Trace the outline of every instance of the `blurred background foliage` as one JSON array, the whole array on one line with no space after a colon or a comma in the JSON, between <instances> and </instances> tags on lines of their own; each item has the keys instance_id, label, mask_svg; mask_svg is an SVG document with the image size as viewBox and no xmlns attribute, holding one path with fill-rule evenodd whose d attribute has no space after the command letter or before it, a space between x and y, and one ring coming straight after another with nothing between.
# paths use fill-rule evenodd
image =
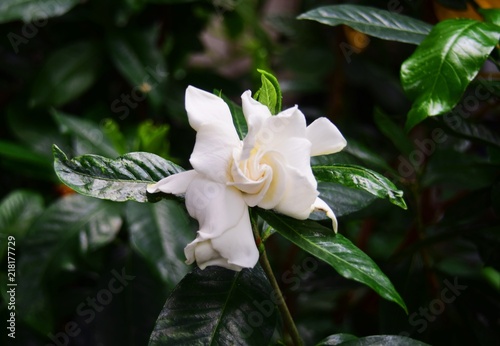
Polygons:
<instances>
[{"instance_id":1,"label":"blurred background foliage","mask_svg":"<svg viewBox=\"0 0 500 346\"><path fill-rule=\"evenodd\" d=\"M340 231L375 260L391 279L408 306L409 315L360 284L342 278L327 265L317 262L313 271L292 272L308 262L304 253L278 236L270 237L267 246L276 274L306 344L312 344L333 333L348 333L356 335L401 334L435 345L494 345L500 340L500 173L499 71L493 63L487 62L466 95L474 95L479 84L488 86L488 96L473 104L455 127L441 118L429 118L406 134L403 129L410 104L399 83L399 68L416 46L372 38L347 27L330 27L295 17L318 6L341 3L364 4L418 18L431 24L456 16L481 19L480 8L500 7L497 1L421 1L215 0L211 1L153 0L67 0L27 1L7 0L0 3L0 166L0 223L1 287L6 287L6 236L16 236L17 292L17 345L45 345L73 320L82 329L77 336L66 339L69 345L145 345L169 291L190 270L183 262L182 248L194 234L176 234L175 229L197 228L184 209L167 200L153 205L108 202L76 195L59 183L53 169L52 144L56 144L71 156L97 154L112 158L131 151L148 151L187 167L195 133L188 125L184 107L184 90L190 84L206 90L219 89L237 103L243 90L259 88L260 78L257 69L272 71L281 83L284 108L298 104L309 120L327 115L349 140L345 151L332 157L335 161L360 164L384 174L403 190L409 209L405 211L356 191L338 187L338 199L330 201L340 220ZM80 305L106 288L115 270L136 277L89 321L85 321ZM451 303L443 303L442 293L451 284L462 286ZM6 290L2 288L1 321L8 319Z\"/></svg>"}]
</instances>

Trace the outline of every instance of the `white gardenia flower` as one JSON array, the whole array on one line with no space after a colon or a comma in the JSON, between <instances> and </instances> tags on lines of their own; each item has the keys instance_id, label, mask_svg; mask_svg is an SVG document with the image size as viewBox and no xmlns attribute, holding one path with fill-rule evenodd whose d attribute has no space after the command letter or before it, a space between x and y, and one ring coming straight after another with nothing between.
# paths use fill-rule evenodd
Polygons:
<instances>
[{"instance_id":1,"label":"white gardenia flower","mask_svg":"<svg viewBox=\"0 0 500 346\"><path fill-rule=\"evenodd\" d=\"M200 223L196 239L185 247L186 263L190 264L196 261L201 270L213 264L238 271L244 268L253 268L258 260L259 255L252 232L248 208L256 206L268 209L299 219L306 219L313 210L323 210L331 220L336 233L337 223L334 213L327 204L318 197L317 184L310 167L310 157L338 152L345 147L346 141L337 128L327 118L319 118L307 127L303 113L295 106L273 116L267 107L252 98L250 90L242 94L242 108L248 127L248 133L242 142L239 138L227 104L219 97L189 85L186 91L186 108L191 127L197 131L196 142L190 160L193 170L172 175L148 187L148 193L161 192L184 196L188 213Z\"/></svg>"}]
</instances>

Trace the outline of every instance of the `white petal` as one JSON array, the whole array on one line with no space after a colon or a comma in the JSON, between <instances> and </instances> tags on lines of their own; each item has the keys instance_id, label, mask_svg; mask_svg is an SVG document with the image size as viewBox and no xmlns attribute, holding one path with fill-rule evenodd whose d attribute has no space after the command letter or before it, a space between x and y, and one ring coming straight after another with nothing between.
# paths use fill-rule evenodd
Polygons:
<instances>
[{"instance_id":1,"label":"white petal","mask_svg":"<svg viewBox=\"0 0 500 346\"><path fill-rule=\"evenodd\" d=\"M165 178L154 184L148 185L147 190L148 193L154 193L161 192L179 195L186 193L189 185L192 181L198 174L195 170L189 170L169 176Z\"/></svg>"},{"instance_id":2,"label":"white petal","mask_svg":"<svg viewBox=\"0 0 500 346\"><path fill-rule=\"evenodd\" d=\"M237 136L233 123L231 114L228 105L219 97L215 95L194 87L192 85L187 87L185 97L185 105L189 122L192 128L198 131L201 126L215 122L225 123L228 128L232 128L233 132Z\"/></svg>"},{"instance_id":3,"label":"white petal","mask_svg":"<svg viewBox=\"0 0 500 346\"><path fill-rule=\"evenodd\" d=\"M265 119L273 117L269 110L267 106L264 105L253 99L250 91L246 91L241 95L242 101L242 105L243 113L245 117L247 124L248 128L248 132L244 140L243 144L243 148L241 156L242 159L247 159L250 155L251 150L254 148L257 139L257 135L263 126Z\"/></svg>"},{"instance_id":4,"label":"white petal","mask_svg":"<svg viewBox=\"0 0 500 346\"><path fill-rule=\"evenodd\" d=\"M306 123L304 114L299 110L297 106L293 107L281 112L275 116L266 119L261 130L258 135L258 142L264 144L271 146L271 148L285 139L295 137L304 138L306 135Z\"/></svg>"},{"instance_id":5,"label":"white petal","mask_svg":"<svg viewBox=\"0 0 500 346\"><path fill-rule=\"evenodd\" d=\"M208 266L219 266L236 271L240 271L242 268L240 266L228 263L228 259L221 257L218 251L213 248L211 240L201 240L198 238L186 246L184 250L186 258L187 258L186 263L191 264L196 261L198 266L203 270Z\"/></svg>"},{"instance_id":6,"label":"white petal","mask_svg":"<svg viewBox=\"0 0 500 346\"><path fill-rule=\"evenodd\" d=\"M196 137L196 143L190 158L190 163L196 171L205 175L215 181L223 183L227 181L234 149L240 147L240 141L233 127L231 132L224 124L218 121L210 124L205 124L199 128Z\"/></svg>"},{"instance_id":7,"label":"white petal","mask_svg":"<svg viewBox=\"0 0 500 346\"><path fill-rule=\"evenodd\" d=\"M310 151L311 145L310 141L305 138L292 137L284 140L280 143L276 143L273 149L281 154L287 167L291 167L306 176L311 184L315 186L318 185L312 173L310 161Z\"/></svg>"},{"instance_id":8,"label":"white petal","mask_svg":"<svg viewBox=\"0 0 500 346\"><path fill-rule=\"evenodd\" d=\"M329 217L332 221L332 226L335 233L337 233L337 229L338 225L336 217L333 211L328 205L328 204L318 197L314 203L311 211L319 210L325 212L328 218Z\"/></svg>"},{"instance_id":9,"label":"white petal","mask_svg":"<svg viewBox=\"0 0 500 346\"><path fill-rule=\"evenodd\" d=\"M228 229L234 227L240 220L247 207L243 199L241 192L235 188L224 184L215 182L201 175L197 175L192 181L187 190L185 198L187 210L192 217L198 220L199 226L198 235L203 239L211 239L218 236Z\"/></svg>"},{"instance_id":10,"label":"white petal","mask_svg":"<svg viewBox=\"0 0 500 346\"><path fill-rule=\"evenodd\" d=\"M253 268L258 261L259 255L252 232L248 210L246 207L246 211L243 213L242 217L236 226L226 231L219 237L212 239L212 246L223 258L227 259L227 264L235 265L244 268Z\"/></svg>"},{"instance_id":11,"label":"white petal","mask_svg":"<svg viewBox=\"0 0 500 346\"><path fill-rule=\"evenodd\" d=\"M307 138L312 142L311 152L311 156L323 155L335 153L341 151L346 146L347 142L338 129L329 119L323 117L317 119L307 127L306 132Z\"/></svg>"},{"instance_id":12,"label":"white petal","mask_svg":"<svg viewBox=\"0 0 500 346\"><path fill-rule=\"evenodd\" d=\"M266 185L258 195L244 195L245 200L249 206L257 205L262 208L267 209L272 209L276 207L285 196L287 187L289 182L286 169L284 165L285 160L281 154L276 152L268 152L261 158L261 163L269 167L269 172L266 178Z\"/></svg>"},{"instance_id":13,"label":"white petal","mask_svg":"<svg viewBox=\"0 0 500 346\"><path fill-rule=\"evenodd\" d=\"M279 212L297 219L301 219L302 220L307 219L311 212L311 207L319 194L316 189L316 186L311 184L310 179L305 174L287 166L287 185L283 196L279 204L274 209Z\"/></svg>"},{"instance_id":14,"label":"white petal","mask_svg":"<svg viewBox=\"0 0 500 346\"><path fill-rule=\"evenodd\" d=\"M267 107L259 102L251 97L251 91L247 90L249 91L244 92L241 97L242 101L242 105L243 113L247 122L248 128L259 128L264 120L273 116Z\"/></svg>"}]
</instances>

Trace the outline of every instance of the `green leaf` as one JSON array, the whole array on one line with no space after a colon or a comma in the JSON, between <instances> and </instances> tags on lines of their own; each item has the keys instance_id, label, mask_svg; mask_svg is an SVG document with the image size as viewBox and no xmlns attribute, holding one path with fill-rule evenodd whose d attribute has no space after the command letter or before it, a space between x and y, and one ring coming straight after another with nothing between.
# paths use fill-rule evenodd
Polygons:
<instances>
[{"instance_id":1,"label":"green leaf","mask_svg":"<svg viewBox=\"0 0 500 346\"><path fill-rule=\"evenodd\" d=\"M156 44L159 31L155 30L141 31L122 30L114 32L108 36L107 42L109 55L116 67L127 80L131 86L130 92L122 96L115 99L112 104L112 110L120 111L124 107L127 111L127 116L130 108L135 109L140 102L147 98L154 109L157 110L164 104L165 94L165 84L168 76L167 69L163 58Z\"/></svg>"},{"instance_id":2,"label":"green leaf","mask_svg":"<svg viewBox=\"0 0 500 346\"><path fill-rule=\"evenodd\" d=\"M428 344L403 336L397 335L377 335L358 338L354 336L347 334L337 334L330 336L316 345L319 346L332 346L336 345L347 346L375 346L379 345L390 346L428 346Z\"/></svg>"},{"instance_id":3,"label":"green leaf","mask_svg":"<svg viewBox=\"0 0 500 346\"><path fill-rule=\"evenodd\" d=\"M426 187L441 184L448 186L454 186L463 189L469 189L474 190L491 186L498 175L498 165L493 165L486 159L479 155L473 155L446 148L447 149L437 149L428 160L424 176L422 177L421 184Z\"/></svg>"},{"instance_id":4,"label":"green leaf","mask_svg":"<svg viewBox=\"0 0 500 346\"><path fill-rule=\"evenodd\" d=\"M377 126L382 133L388 138L389 138L396 148L403 154L404 154L407 158L414 149L413 145L408 137L402 128L395 123L385 114L381 110L377 108L374 113L374 119Z\"/></svg>"},{"instance_id":5,"label":"green leaf","mask_svg":"<svg viewBox=\"0 0 500 346\"><path fill-rule=\"evenodd\" d=\"M396 187L393 183L383 176L375 172L360 166L352 165L338 165L322 166L313 166L312 169L316 179L320 182L332 182L341 184L345 186L366 191L380 198L387 198L392 203L404 209L408 208L403 198L403 192Z\"/></svg>"},{"instance_id":6,"label":"green leaf","mask_svg":"<svg viewBox=\"0 0 500 346\"><path fill-rule=\"evenodd\" d=\"M7 141L0 140L0 156L17 161L26 163L44 171L45 172L52 169L50 160L31 150L19 144Z\"/></svg>"},{"instance_id":7,"label":"green leaf","mask_svg":"<svg viewBox=\"0 0 500 346\"><path fill-rule=\"evenodd\" d=\"M363 190L359 190L335 183L318 182L318 190L320 193L320 198L324 200L332 209L337 217L344 216L362 210L372 203L377 197ZM317 213L313 213L311 218L319 219L323 219L327 216L322 212Z\"/></svg>"},{"instance_id":8,"label":"green leaf","mask_svg":"<svg viewBox=\"0 0 500 346\"><path fill-rule=\"evenodd\" d=\"M382 297L399 305L407 312L407 310L404 302L389 280L372 259L354 245L346 238L340 234L335 234L332 229L321 226L317 222L309 220L298 220L268 211L259 209L258 214L284 237L304 250L331 265L339 274L346 278L355 280L368 286L374 290Z\"/></svg>"},{"instance_id":9,"label":"green leaf","mask_svg":"<svg viewBox=\"0 0 500 346\"><path fill-rule=\"evenodd\" d=\"M136 142L134 146L136 151L141 151L153 153L158 155L162 157L169 157L169 142L168 138L169 126L166 124L159 125L155 125L152 120L146 120L139 124L137 132Z\"/></svg>"},{"instance_id":10,"label":"green leaf","mask_svg":"<svg viewBox=\"0 0 500 346\"><path fill-rule=\"evenodd\" d=\"M351 138L347 138L348 143L346 147L343 151L355 157L365 164L378 169L386 171L393 171L392 167L388 164L384 158L377 152L377 148L373 148L366 145ZM332 154L328 156L333 156Z\"/></svg>"},{"instance_id":11,"label":"green leaf","mask_svg":"<svg viewBox=\"0 0 500 346\"><path fill-rule=\"evenodd\" d=\"M339 334L331 335L319 342L316 346L324 346L339 345L345 342L359 339L355 336L350 334L343 333Z\"/></svg>"},{"instance_id":12,"label":"green leaf","mask_svg":"<svg viewBox=\"0 0 500 346\"><path fill-rule=\"evenodd\" d=\"M58 107L76 99L80 96L92 86L99 76L102 58L101 51L97 43L90 41L74 43L55 51L49 55L36 78L33 84L31 96L29 103L30 107L47 107L51 106Z\"/></svg>"},{"instance_id":13,"label":"green leaf","mask_svg":"<svg viewBox=\"0 0 500 346\"><path fill-rule=\"evenodd\" d=\"M129 153L115 159L110 159L95 155L84 155L69 160L66 156L58 147L54 145L54 168L60 180L77 192L84 195L121 202L131 200L142 202L150 201L147 191L147 185L156 182L169 175L181 172L182 168L154 154L141 152Z\"/></svg>"},{"instance_id":14,"label":"green leaf","mask_svg":"<svg viewBox=\"0 0 500 346\"><path fill-rule=\"evenodd\" d=\"M29 278L29 280L22 280L22 284L18 285L17 292L18 298L16 308L21 318L36 329L45 333L51 330L52 318L45 294L45 288L49 283L50 277L63 267L73 266L75 256L98 248L114 239L122 224L120 209L118 204L78 195L70 195L51 205L37 220L27 234L24 241L23 252L19 259L18 274L20 278Z\"/></svg>"},{"instance_id":15,"label":"green leaf","mask_svg":"<svg viewBox=\"0 0 500 346\"><path fill-rule=\"evenodd\" d=\"M324 24L332 26L341 25L346 25L368 35L387 40L409 43L418 45L428 34L433 26L416 19L396 13L371 7L356 5L343 4L320 7L302 14L297 19L303 19L314 20Z\"/></svg>"},{"instance_id":16,"label":"green leaf","mask_svg":"<svg viewBox=\"0 0 500 346\"><path fill-rule=\"evenodd\" d=\"M101 123L101 129L104 135L109 140L114 150L120 155L124 155L127 151L127 143L124 135L120 130L119 126L116 121L110 118L105 118Z\"/></svg>"},{"instance_id":17,"label":"green leaf","mask_svg":"<svg viewBox=\"0 0 500 346\"><path fill-rule=\"evenodd\" d=\"M168 298L159 316L150 340L150 346L172 345L268 345L275 329L277 315L271 287L261 267L257 265L254 269L244 269L238 272L215 266L211 266L203 270L197 268L183 279Z\"/></svg>"},{"instance_id":18,"label":"green leaf","mask_svg":"<svg viewBox=\"0 0 500 346\"><path fill-rule=\"evenodd\" d=\"M52 17L60 16L69 11L81 1L77 0L59 0L55 1L39 0L3 0L0 5L0 23L17 20L21 20L26 23L36 21L41 21L40 20Z\"/></svg>"},{"instance_id":19,"label":"green leaf","mask_svg":"<svg viewBox=\"0 0 500 346\"><path fill-rule=\"evenodd\" d=\"M482 124L469 121L459 116L461 115L451 115L451 118L446 115L439 122L452 132L457 135L464 138L476 140L480 141L484 143L494 145L500 148L500 136L497 132L492 130L486 126Z\"/></svg>"},{"instance_id":20,"label":"green leaf","mask_svg":"<svg viewBox=\"0 0 500 346\"><path fill-rule=\"evenodd\" d=\"M150 264L156 271L161 279L172 288L186 275L190 267L184 263L185 259L184 248L192 239L196 232L196 228L187 214L184 208L181 207L177 201L171 200L164 200L153 204L141 204L134 202L128 202L126 208L126 218L130 233L130 239L132 247L138 251Z\"/></svg>"},{"instance_id":21,"label":"green leaf","mask_svg":"<svg viewBox=\"0 0 500 346\"><path fill-rule=\"evenodd\" d=\"M261 81L262 85L260 89L255 93L254 98L262 104L267 106L272 114L276 114L280 112L282 107L282 96L280 87L278 82L276 78L270 73L266 71L258 69L257 71L261 74Z\"/></svg>"},{"instance_id":22,"label":"green leaf","mask_svg":"<svg viewBox=\"0 0 500 346\"><path fill-rule=\"evenodd\" d=\"M118 153L113 146L111 140L105 134L102 128L91 122L85 119L81 119L52 109L51 113L54 119L59 126L62 133L69 133L74 136L76 151L78 153L84 154L91 153L113 157L118 156Z\"/></svg>"},{"instance_id":23,"label":"green leaf","mask_svg":"<svg viewBox=\"0 0 500 346\"><path fill-rule=\"evenodd\" d=\"M14 236L17 243L21 242L26 232L31 226L38 216L43 212L44 202L42 196L37 193L25 190L15 190L3 198L0 203L0 259L2 259L6 249L7 249L7 243L6 238L9 236Z\"/></svg>"},{"instance_id":24,"label":"green leaf","mask_svg":"<svg viewBox=\"0 0 500 346\"><path fill-rule=\"evenodd\" d=\"M233 119L233 123L239 136L240 140L244 139L248 131L248 127L242 109L242 107L238 105L228 98L223 94L220 94L220 96L227 104L230 110ZM213 92L218 95L220 93Z\"/></svg>"},{"instance_id":25,"label":"green leaf","mask_svg":"<svg viewBox=\"0 0 500 346\"><path fill-rule=\"evenodd\" d=\"M406 128L408 130L427 117L434 116L448 112L457 104L469 84L476 75L490 53L496 45L500 37L500 27L488 23L467 19L444 20L437 24L426 38L410 57L403 64L401 68L401 79L403 87L408 95L414 102L407 119Z\"/></svg>"},{"instance_id":26,"label":"green leaf","mask_svg":"<svg viewBox=\"0 0 500 346\"><path fill-rule=\"evenodd\" d=\"M478 11L483 17L486 22L494 24L498 26L500 26L500 9L496 8L484 9L480 8Z\"/></svg>"}]
</instances>

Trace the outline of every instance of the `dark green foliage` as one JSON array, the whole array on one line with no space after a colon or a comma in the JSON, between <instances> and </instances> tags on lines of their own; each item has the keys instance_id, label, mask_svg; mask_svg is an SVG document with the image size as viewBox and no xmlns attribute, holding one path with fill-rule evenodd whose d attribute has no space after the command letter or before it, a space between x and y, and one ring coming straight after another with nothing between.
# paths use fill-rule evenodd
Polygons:
<instances>
[{"instance_id":1,"label":"dark green foliage","mask_svg":"<svg viewBox=\"0 0 500 346\"><path fill-rule=\"evenodd\" d=\"M188 126L183 97L188 84L217 93L228 103L238 135L242 140L248 131L239 96L248 89L274 113L297 104L309 123L322 115L332 119L349 143L341 153L311 159L320 194L339 218L337 236L322 212L313 213L309 220L295 220L269 211L257 210L269 259L305 345L495 345L499 341L498 314L500 307L500 212L499 63L500 9L477 9L484 21L451 18L438 22L432 1L306 1L272 11L268 1L230 0L87 0L2 0L0 6L0 305L3 332L0 344L9 346L13 340L5 333L10 311L8 291L9 236L15 238L16 282L16 342L20 345L182 345L282 345L291 343L273 300L273 292L260 266L237 273L212 266L203 271L185 264L184 247L196 237L197 222L188 216L182 197L146 194L146 185L188 168L196 133ZM439 4L456 11L484 2L438 0Z\"/></svg>"}]
</instances>

